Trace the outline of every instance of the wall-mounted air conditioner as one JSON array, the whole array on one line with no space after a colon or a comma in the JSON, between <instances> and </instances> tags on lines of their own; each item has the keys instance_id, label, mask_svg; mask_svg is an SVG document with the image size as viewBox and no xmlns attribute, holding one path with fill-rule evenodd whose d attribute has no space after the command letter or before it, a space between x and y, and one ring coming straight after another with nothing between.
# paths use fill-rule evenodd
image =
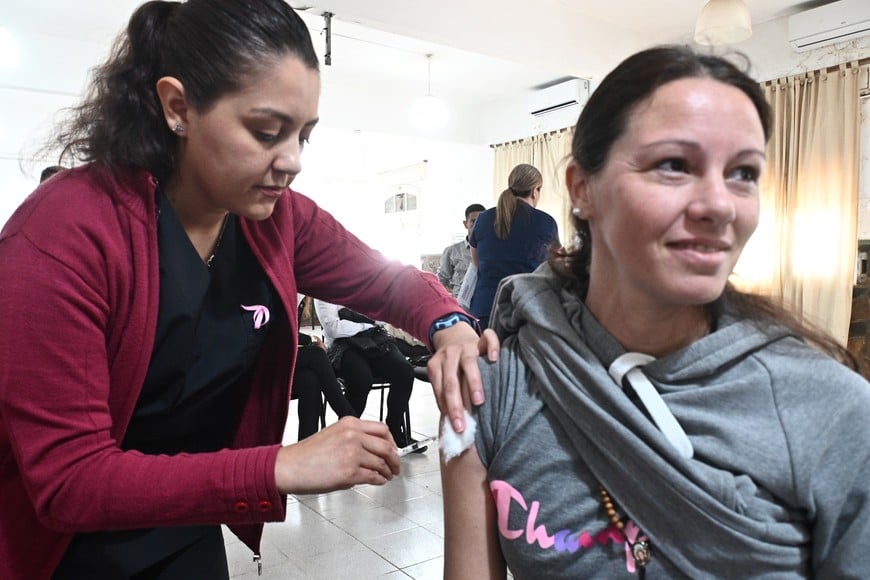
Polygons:
<instances>
[{"instance_id":1,"label":"wall-mounted air conditioner","mask_svg":"<svg viewBox=\"0 0 870 580\"><path fill-rule=\"evenodd\" d=\"M788 20L788 40L795 51L800 52L870 34L870 0L839 0L839 1L792 15Z\"/></svg>"},{"instance_id":2,"label":"wall-mounted air conditioner","mask_svg":"<svg viewBox=\"0 0 870 580\"><path fill-rule=\"evenodd\" d=\"M580 78L573 78L544 88L538 89L530 93L528 97L528 110L531 115L539 116L574 105L584 106L589 97L589 80Z\"/></svg>"}]
</instances>

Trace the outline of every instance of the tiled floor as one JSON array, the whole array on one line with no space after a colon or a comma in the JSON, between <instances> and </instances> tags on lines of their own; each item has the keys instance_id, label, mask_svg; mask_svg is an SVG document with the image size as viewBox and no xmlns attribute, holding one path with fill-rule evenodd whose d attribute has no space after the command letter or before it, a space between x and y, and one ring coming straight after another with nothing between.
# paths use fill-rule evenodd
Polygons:
<instances>
[{"instance_id":1,"label":"tiled floor","mask_svg":"<svg viewBox=\"0 0 870 580\"><path fill-rule=\"evenodd\" d=\"M402 458L401 474L384 486L360 486L353 489L326 494L289 497L286 522L266 524L262 547L262 579L321 579L352 578L359 580L374 578L431 580L441 579L443 571L443 517L438 452L434 445L422 454L411 454ZM439 416L431 385L416 380L411 400L411 425L417 439L436 435ZM259 577L250 550L225 528L224 533L232 579L254 580ZM291 406L285 437L286 444L295 441L297 426L295 400ZM364 418L378 419L379 392L373 391L370 395ZM328 421L334 421L336 416L328 414Z\"/></svg>"}]
</instances>

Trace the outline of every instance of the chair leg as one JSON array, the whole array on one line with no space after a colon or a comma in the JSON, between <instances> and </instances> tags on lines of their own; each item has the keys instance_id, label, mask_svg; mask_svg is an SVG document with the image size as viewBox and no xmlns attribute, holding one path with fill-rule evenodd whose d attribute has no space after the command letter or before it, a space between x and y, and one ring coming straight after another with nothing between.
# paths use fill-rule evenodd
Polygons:
<instances>
[{"instance_id":1,"label":"chair leg","mask_svg":"<svg viewBox=\"0 0 870 580\"><path fill-rule=\"evenodd\" d=\"M322 394L322 403L320 411L320 429L324 429L326 425L326 413L327 403L325 394Z\"/></svg>"}]
</instances>

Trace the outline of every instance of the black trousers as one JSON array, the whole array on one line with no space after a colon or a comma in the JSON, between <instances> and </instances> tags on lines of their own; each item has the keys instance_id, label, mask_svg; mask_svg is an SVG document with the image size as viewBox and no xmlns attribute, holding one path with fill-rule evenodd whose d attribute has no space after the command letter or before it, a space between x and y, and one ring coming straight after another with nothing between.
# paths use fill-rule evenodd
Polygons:
<instances>
[{"instance_id":1,"label":"black trousers","mask_svg":"<svg viewBox=\"0 0 870 580\"><path fill-rule=\"evenodd\" d=\"M413 368L395 345L391 344L385 354L369 358L356 348L349 348L342 353L338 373L346 383L346 397L359 417L363 412L366 406L368 396L375 378L386 380L391 384L387 401L387 415L386 422L394 436L403 435L402 431L404 414L407 410L414 382Z\"/></svg>"},{"instance_id":2,"label":"black trousers","mask_svg":"<svg viewBox=\"0 0 870 580\"><path fill-rule=\"evenodd\" d=\"M220 526L196 526L189 527L80 534L76 536L51 579L58 580L184 580L196 578L205 578L217 580L229 580L229 574L223 537ZM184 541L189 534L193 541Z\"/></svg>"},{"instance_id":3,"label":"black trousers","mask_svg":"<svg viewBox=\"0 0 870 580\"><path fill-rule=\"evenodd\" d=\"M291 396L298 399L298 441L318 432L322 401L322 393L338 417L356 414L355 409L343 395L336 376L325 350L315 345L298 348Z\"/></svg>"}]
</instances>

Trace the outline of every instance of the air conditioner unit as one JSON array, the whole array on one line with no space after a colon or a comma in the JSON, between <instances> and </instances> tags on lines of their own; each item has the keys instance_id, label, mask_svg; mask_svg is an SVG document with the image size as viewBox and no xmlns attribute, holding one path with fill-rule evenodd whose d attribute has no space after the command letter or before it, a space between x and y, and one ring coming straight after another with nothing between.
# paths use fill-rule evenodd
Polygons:
<instances>
[{"instance_id":1,"label":"air conditioner unit","mask_svg":"<svg viewBox=\"0 0 870 580\"><path fill-rule=\"evenodd\" d=\"M788 20L788 40L795 51L800 52L870 34L870 0L840 0L829 4L792 15Z\"/></svg>"},{"instance_id":2,"label":"air conditioner unit","mask_svg":"<svg viewBox=\"0 0 870 580\"><path fill-rule=\"evenodd\" d=\"M574 78L543 88L539 89L529 94L528 99L528 110L531 115L539 116L574 105L584 105L589 97L589 80L580 78Z\"/></svg>"}]
</instances>

